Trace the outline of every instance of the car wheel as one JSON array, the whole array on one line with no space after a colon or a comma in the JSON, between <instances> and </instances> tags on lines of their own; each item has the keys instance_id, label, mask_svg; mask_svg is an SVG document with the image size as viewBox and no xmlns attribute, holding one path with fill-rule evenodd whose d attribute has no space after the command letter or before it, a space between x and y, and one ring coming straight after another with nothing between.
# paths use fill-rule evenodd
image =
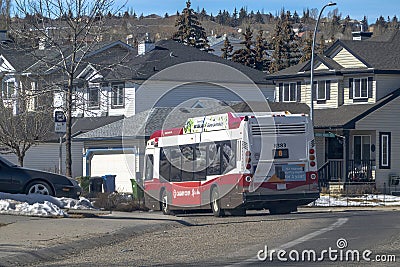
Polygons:
<instances>
[{"instance_id":1,"label":"car wheel","mask_svg":"<svg viewBox=\"0 0 400 267\"><path fill-rule=\"evenodd\" d=\"M220 202L218 189L215 186L212 190L211 195L211 208L215 217L220 217L224 215L224 211L221 208Z\"/></svg>"},{"instance_id":2,"label":"car wheel","mask_svg":"<svg viewBox=\"0 0 400 267\"><path fill-rule=\"evenodd\" d=\"M39 181L33 181L35 182L31 182L27 187L27 194L36 194L49 195L54 196L54 193L50 185L45 182Z\"/></svg>"}]
</instances>

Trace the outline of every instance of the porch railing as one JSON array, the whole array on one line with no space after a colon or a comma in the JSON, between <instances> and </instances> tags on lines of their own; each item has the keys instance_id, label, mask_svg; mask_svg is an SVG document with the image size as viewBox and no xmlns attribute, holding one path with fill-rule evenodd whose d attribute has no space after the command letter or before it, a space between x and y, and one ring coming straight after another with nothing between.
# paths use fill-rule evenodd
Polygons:
<instances>
[{"instance_id":1,"label":"porch railing","mask_svg":"<svg viewBox=\"0 0 400 267\"><path fill-rule=\"evenodd\" d=\"M347 165L348 173L348 181L355 182L370 182L374 181L374 178L372 170L374 169L375 164L375 160L363 160L361 161L349 160Z\"/></svg>"},{"instance_id":2,"label":"porch railing","mask_svg":"<svg viewBox=\"0 0 400 267\"><path fill-rule=\"evenodd\" d=\"M336 160L329 160L318 169L318 173L319 183L322 188L328 186L329 182L373 182L374 180L373 170L375 165L375 160L366 160L362 161L348 160L346 166L343 165L344 161L340 159ZM345 173L344 168L348 169Z\"/></svg>"},{"instance_id":3,"label":"porch railing","mask_svg":"<svg viewBox=\"0 0 400 267\"><path fill-rule=\"evenodd\" d=\"M318 173L318 177L320 185L320 186L324 187L328 186L329 181L330 182L338 182L343 181L342 176L343 178L343 160L339 159L337 160L329 160L323 165L319 168Z\"/></svg>"}]
</instances>

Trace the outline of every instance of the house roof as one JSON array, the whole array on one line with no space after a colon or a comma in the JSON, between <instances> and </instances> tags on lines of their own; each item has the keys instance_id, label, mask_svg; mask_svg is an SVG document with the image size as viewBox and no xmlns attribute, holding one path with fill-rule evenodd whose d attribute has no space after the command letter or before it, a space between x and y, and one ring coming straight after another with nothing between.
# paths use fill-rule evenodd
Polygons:
<instances>
[{"instance_id":1,"label":"house roof","mask_svg":"<svg viewBox=\"0 0 400 267\"><path fill-rule=\"evenodd\" d=\"M123 117L124 116L108 116L104 117L86 117L72 118L72 127L71 129L72 133L72 137L76 136L80 134L85 133L103 126L107 125L116 121L120 121ZM59 139L59 134L55 134L52 130L45 139L47 142L51 142L55 141Z\"/></svg>"},{"instance_id":2,"label":"house roof","mask_svg":"<svg viewBox=\"0 0 400 267\"><path fill-rule=\"evenodd\" d=\"M256 102L248 104L242 103L231 103L230 107L224 106L209 108L187 108L159 107L153 108L139 113L135 115L115 122L79 135L75 137L75 140L96 140L113 139L120 140L123 138L147 138L155 131L164 128L169 128L182 127L188 118L196 117L211 114L219 114L227 112L251 112L249 105L257 112L265 111L265 103ZM292 113L308 113L309 109L306 104L296 103L286 103L270 102L269 104L272 111L288 111Z\"/></svg>"},{"instance_id":3,"label":"house roof","mask_svg":"<svg viewBox=\"0 0 400 267\"><path fill-rule=\"evenodd\" d=\"M224 47L225 38L227 37L223 36L222 37L216 38L208 38L210 42L210 46L214 51L211 52L211 53L220 57L221 57L222 53L223 53L221 49ZM228 37L228 39L232 46L233 47L233 51L244 48L244 44L242 44L240 43L244 41L242 39L233 37Z\"/></svg>"},{"instance_id":4,"label":"house roof","mask_svg":"<svg viewBox=\"0 0 400 267\"><path fill-rule=\"evenodd\" d=\"M24 71L38 61L31 55L30 51L25 50L16 48L12 43L8 43L6 44L1 44L0 47L0 53L11 65L17 72L22 72Z\"/></svg>"},{"instance_id":5,"label":"house roof","mask_svg":"<svg viewBox=\"0 0 400 267\"><path fill-rule=\"evenodd\" d=\"M315 128L325 129L334 128L354 129L356 122L374 111L378 109L400 96L400 88L385 97L373 104L363 104L343 105L337 108L323 109L314 109L314 124Z\"/></svg>"},{"instance_id":6,"label":"house roof","mask_svg":"<svg viewBox=\"0 0 400 267\"><path fill-rule=\"evenodd\" d=\"M144 55L136 57L132 62L130 68L134 71L135 75L131 78L134 80L146 80L158 72L175 65L183 63L198 61L205 61L219 63L235 68L245 74L256 83L261 84L266 84L265 75L263 72L257 70L243 65L239 63L233 62L190 46L187 46L172 40L162 40L155 44L155 48Z\"/></svg>"},{"instance_id":7,"label":"house roof","mask_svg":"<svg viewBox=\"0 0 400 267\"><path fill-rule=\"evenodd\" d=\"M323 55L316 55L315 60L325 64L331 70L315 70L314 73L316 76L329 74L340 75L349 71L389 72L391 71L400 72L400 30L389 32L385 35L379 38L360 41L358 40L338 40L329 48L325 51ZM267 80L271 80L284 79L290 77L305 77L310 75L311 61L307 61L285 69L270 75L268 75ZM332 59L336 52L342 48L344 48L360 61L364 63L367 67L357 68L345 68Z\"/></svg>"}]
</instances>

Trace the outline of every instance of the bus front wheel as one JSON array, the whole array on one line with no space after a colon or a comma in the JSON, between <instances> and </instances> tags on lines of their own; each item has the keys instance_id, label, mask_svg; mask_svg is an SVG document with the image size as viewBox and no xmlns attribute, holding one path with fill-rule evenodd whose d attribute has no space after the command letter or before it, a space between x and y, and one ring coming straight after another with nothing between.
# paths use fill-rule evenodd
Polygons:
<instances>
[{"instance_id":1,"label":"bus front wheel","mask_svg":"<svg viewBox=\"0 0 400 267\"><path fill-rule=\"evenodd\" d=\"M168 198L168 194L166 190L163 190L161 197L161 208L164 215L173 215L173 214L170 209L170 199Z\"/></svg>"},{"instance_id":2,"label":"bus front wheel","mask_svg":"<svg viewBox=\"0 0 400 267\"><path fill-rule=\"evenodd\" d=\"M223 208L222 210L221 207L219 195L218 189L215 186L212 190L211 195L211 208L213 212L214 216L219 217L223 216L224 214Z\"/></svg>"}]
</instances>

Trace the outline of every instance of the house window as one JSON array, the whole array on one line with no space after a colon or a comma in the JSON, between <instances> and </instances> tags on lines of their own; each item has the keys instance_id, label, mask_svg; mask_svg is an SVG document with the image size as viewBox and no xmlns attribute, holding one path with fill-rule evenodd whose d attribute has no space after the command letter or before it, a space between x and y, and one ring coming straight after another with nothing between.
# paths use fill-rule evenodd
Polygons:
<instances>
[{"instance_id":1,"label":"house window","mask_svg":"<svg viewBox=\"0 0 400 267\"><path fill-rule=\"evenodd\" d=\"M13 82L7 82L3 84L2 93L2 98L5 99L10 99L14 96L15 92L15 83Z\"/></svg>"},{"instance_id":2,"label":"house window","mask_svg":"<svg viewBox=\"0 0 400 267\"><path fill-rule=\"evenodd\" d=\"M351 78L350 81L350 98L352 98L358 100L363 100L363 99L367 100L367 99L372 97L372 83L373 79L372 77L369 77L365 78Z\"/></svg>"},{"instance_id":3,"label":"house window","mask_svg":"<svg viewBox=\"0 0 400 267\"><path fill-rule=\"evenodd\" d=\"M315 98L317 98L313 100L321 101L325 101L330 99L330 80L322 80L320 81L315 81L314 83L315 93L316 91Z\"/></svg>"},{"instance_id":4,"label":"house window","mask_svg":"<svg viewBox=\"0 0 400 267\"><path fill-rule=\"evenodd\" d=\"M91 108L95 108L99 107L100 97L100 95L99 88L95 87L89 87L88 90L88 99L89 99L88 103L88 107Z\"/></svg>"},{"instance_id":5,"label":"house window","mask_svg":"<svg viewBox=\"0 0 400 267\"><path fill-rule=\"evenodd\" d=\"M355 135L353 141L354 160L356 165L360 165L363 162L368 161L370 160L370 156L371 138L369 135Z\"/></svg>"},{"instance_id":6,"label":"house window","mask_svg":"<svg viewBox=\"0 0 400 267\"><path fill-rule=\"evenodd\" d=\"M301 92L301 83L299 82L291 82L289 83L280 83L279 86L279 101L286 102L300 102Z\"/></svg>"},{"instance_id":7,"label":"house window","mask_svg":"<svg viewBox=\"0 0 400 267\"><path fill-rule=\"evenodd\" d=\"M116 108L125 106L124 105L124 101L125 97L124 92L124 84L116 84L112 85L112 107L116 107Z\"/></svg>"},{"instance_id":8,"label":"house window","mask_svg":"<svg viewBox=\"0 0 400 267\"><path fill-rule=\"evenodd\" d=\"M381 132L380 135L380 168L383 169L390 169L391 153L391 133L387 132Z\"/></svg>"}]
</instances>

